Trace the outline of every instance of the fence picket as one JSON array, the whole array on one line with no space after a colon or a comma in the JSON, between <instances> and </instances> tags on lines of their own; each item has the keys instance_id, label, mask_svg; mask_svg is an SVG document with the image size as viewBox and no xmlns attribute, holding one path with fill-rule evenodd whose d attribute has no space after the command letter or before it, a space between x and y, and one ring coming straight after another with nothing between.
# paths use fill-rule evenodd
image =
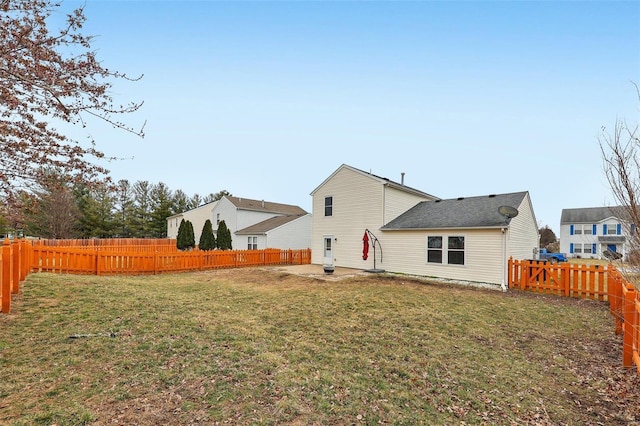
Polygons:
<instances>
[{"instance_id":1,"label":"fence picket","mask_svg":"<svg viewBox=\"0 0 640 426\"><path fill-rule=\"evenodd\" d=\"M555 266L527 260L519 261L510 259L508 265L508 282L509 288L515 288L526 291L547 292L561 296L585 298L608 302L610 312L615 322L615 333L623 335L623 355L622 364L626 367L631 367L635 365L640 375L640 294L631 283L627 282L617 269L611 265L606 267L568 264Z\"/></svg>"}]
</instances>

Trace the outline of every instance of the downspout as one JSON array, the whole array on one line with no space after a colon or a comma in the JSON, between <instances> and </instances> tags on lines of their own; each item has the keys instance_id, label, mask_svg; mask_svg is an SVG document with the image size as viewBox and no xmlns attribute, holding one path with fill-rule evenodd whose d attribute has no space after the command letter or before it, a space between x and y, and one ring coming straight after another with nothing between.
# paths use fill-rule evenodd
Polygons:
<instances>
[{"instance_id":1,"label":"downspout","mask_svg":"<svg viewBox=\"0 0 640 426\"><path fill-rule=\"evenodd\" d=\"M506 281L507 268L506 249L506 230L505 228L501 228L502 234L502 261L503 265L502 270L502 282L501 287L503 292L506 292L508 287Z\"/></svg>"}]
</instances>

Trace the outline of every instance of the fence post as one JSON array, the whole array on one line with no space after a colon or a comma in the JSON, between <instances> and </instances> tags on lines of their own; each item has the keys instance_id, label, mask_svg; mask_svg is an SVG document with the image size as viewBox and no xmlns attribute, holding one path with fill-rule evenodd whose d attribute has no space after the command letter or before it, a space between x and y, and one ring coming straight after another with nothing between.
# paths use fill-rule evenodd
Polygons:
<instances>
[{"instance_id":1,"label":"fence post","mask_svg":"<svg viewBox=\"0 0 640 426\"><path fill-rule=\"evenodd\" d=\"M636 292L632 285L623 285L622 291L623 293L623 308L622 312L623 318L623 367L633 367L633 343L635 328L638 325L633 323L636 316L635 304Z\"/></svg>"},{"instance_id":2,"label":"fence post","mask_svg":"<svg viewBox=\"0 0 640 426\"><path fill-rule=\"evenodd\" d=\"M158 251L154 251L154 275L157 275L158 273L158 261L159 257L158 255Z\"/></svg>"},{"instance_id":3,"label":"fence post","mask_svg":"<svg viewBox=\"0 0 640 426\"><path fill-rule=\"evenodd\" d=\"M21 246L18 240L14 240L12 244L13 256L13 273L12 277L13 281L12 294L19 294L20 284L20 275L22 255L21 254Z\"/></svg>"},{"instance_id":4,"label":"fence post","mask_svg":"<svg viewBox=\"0 0 640 426\"><path fill-rule=\"evenodd\" d=\"M13 271L12 248L9 240L5 239L2 246L2 278L1 295L2 293L1 310L2 313L9 313L11 308L11 297L12 289Z\"/></svg>"},{"instance_id":5,"label":"fence post","mask_svg":"<svg viewBox=\"0 0 640 426\"><path fill-rule=\"evenodd\" d=\"M563 290L563 294L566 298L570 296L570 272L571 264L566 263L560 265L560 275L561 285Z\"/></svg>"}]
</instances>

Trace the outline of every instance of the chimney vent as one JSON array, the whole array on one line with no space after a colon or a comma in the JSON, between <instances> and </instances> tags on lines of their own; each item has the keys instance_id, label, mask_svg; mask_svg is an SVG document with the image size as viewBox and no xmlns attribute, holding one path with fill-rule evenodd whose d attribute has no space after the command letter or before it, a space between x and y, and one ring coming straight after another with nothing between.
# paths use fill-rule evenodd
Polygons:
<instances>
[{"instance_id":1,"label":"chimney vent","mask_svg":"<svg viewBox=\"0 0 640 426\"><path fill-rule=\"evenodd\" d=\"M401 185L404 185L404 180L405 172L401 172Z\"/></svg>"}]
</instances>

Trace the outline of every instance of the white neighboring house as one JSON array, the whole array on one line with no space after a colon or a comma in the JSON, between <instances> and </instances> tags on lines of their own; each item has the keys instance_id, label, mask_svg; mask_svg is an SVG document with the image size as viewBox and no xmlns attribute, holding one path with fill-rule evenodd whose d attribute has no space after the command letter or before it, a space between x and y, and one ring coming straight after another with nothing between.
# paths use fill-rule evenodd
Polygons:
<instances>
[{"instance_id":1,"label":"white neighboring house","mask_svg":"<svg viewBox=\"0 0 640 426\"><path fill-rule=\"evenodd\" d=\"M627 256L631 249L630 236L635 229L635 225L626 220L627 215L623 207L619 206L609 207L575 208L562 210L560 228L560 251L573 258L590 258L603 259L605 250Z\"/></svg>"},{"instance_id":2,"label":"white neighboring house","mask_svg":"<svg viewBox=\"0 0 640 426\"><path fill-rule=\"evenodd\" d=\"M444 200L404 185L404 173L400 183L343 164L311 193L313 199L312 264L365 269L381 269L385 271L505 286L508 257L518 259L532 258L540 240L529 192L521 192ZM366 228L377 238L377 242L371 242L367 260L363 260L363 239ZM499 207L507 206L518 211L517 217L508 218L499 213Z\"/></svg>"},{"instance_id":3,"label":"white neighboring house","mask_svg":"<svg viewBox=\"0 0 640 426\"><path fill-rule=\"evenodd\" d=\"M232 236L232 249L262 249L266 248L297 249L309 248L311 243L311 215L298 206L230 196L224 196L219 200L180 214L174 215L168 218L168 238L177 238L177 232L181 219L188 220L193 224L196 244L198 242L204 225L207 219L211 220L213 229L216 235L220 221L224 221Z\"/></svg>"},{"instance_id":4,"label":"white neighboring house","mask_svg":"<svg viewBox=\"0 0 640 426\"><path fill-rule=\"evenodd\" d=\"M183 219L189 221L193 224L196 244L198 242L204 225L207 219L211 219L212 211L218 201L214 201L203 205L191 210L173 215L167 218L167 238L176 239L177 237L180 224ZM214 225L214 231L216 228Z\"/></svg>"}]
</instances>

